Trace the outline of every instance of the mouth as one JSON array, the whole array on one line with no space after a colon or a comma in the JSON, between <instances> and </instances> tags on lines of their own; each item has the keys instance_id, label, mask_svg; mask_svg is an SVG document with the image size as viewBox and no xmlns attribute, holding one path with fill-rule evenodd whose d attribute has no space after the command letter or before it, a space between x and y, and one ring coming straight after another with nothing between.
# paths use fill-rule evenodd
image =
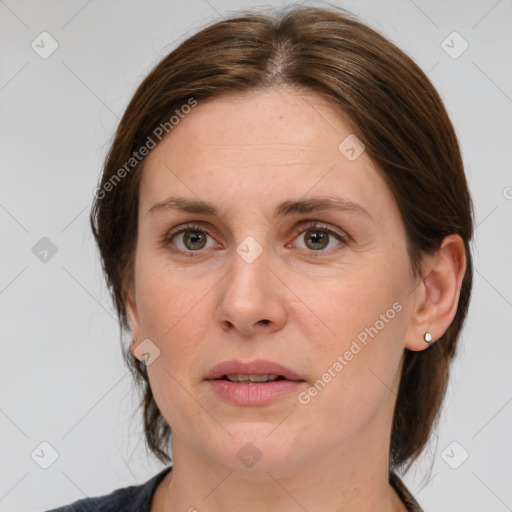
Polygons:
<instances>
[{"instance_id":1,"label":"mouth","mask_svg":"<svg viewBox=\"0 0 512 512\"><path fill-rule=\"evenodd\" d=\"M225 361L213 367L206 376L206 380L227 380L231 382L250 383L272 382L278 380L305 381L300 375L288 368L280 364L275 362L258 359L250 362L244 362L237 360Z\"/></svg>"},{"instance_id":2,"label":"mouth","mask_svg":"<svg viewBox=\"0 0 512 512\"><path fill-rule=\"evenodd\" d=\"M297 391L302 387L305 381L302 377L293 371L277 363L261 360L245 363L238 360L232 360L220 364L211 369L205 379L220 398L232 404L249 406L264 405Z\"/></svg>"},{"instance_id":3,"label":"mouth","mask_svg":"<svg viewBox=\"0 0 512 512\"><path fill-rule=\"evenodd\" d=\"M254 375L242 374L238 374L233 374L225 375L219 380L227 380L231 382L236 382L251 385L251 384L260 383L273 382L277 380L289 380L281 375L269 374Z\"/></svg>"}]
</instances>

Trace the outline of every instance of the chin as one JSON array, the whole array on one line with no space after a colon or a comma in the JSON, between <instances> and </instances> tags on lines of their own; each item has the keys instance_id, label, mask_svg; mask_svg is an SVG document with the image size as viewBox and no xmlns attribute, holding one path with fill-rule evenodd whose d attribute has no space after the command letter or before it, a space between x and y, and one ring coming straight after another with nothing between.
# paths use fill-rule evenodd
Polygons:
<instances>
[{"instance_id":1,"label":"chin","mask_svg":"<svg viewBox=\"0 0 512 512\"><path fill-rule=\"evenodd\" d=\"M252 476L256 478L260 476L268 479L267 471L271 473L287 471L294 462L299 463L297 445L289 431L289 427L284 428L281 432L276 431L280 428L268 422L246 422L230 424L227 429L231 435L222 436L222 442L217 442L211 447L210 456L230 471Z\"/></svg>"}]
</instances>

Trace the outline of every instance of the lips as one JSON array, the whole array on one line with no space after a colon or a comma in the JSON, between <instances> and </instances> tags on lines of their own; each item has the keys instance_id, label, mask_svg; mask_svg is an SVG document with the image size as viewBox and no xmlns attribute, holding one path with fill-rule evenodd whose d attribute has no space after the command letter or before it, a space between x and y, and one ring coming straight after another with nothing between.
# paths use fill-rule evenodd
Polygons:
<instances>
[{"instance_id":1,"label":"lips","mask_svg":"<svg viewBox=\"0 0 512 512\"><path fill-rule=\"evenodd\" d=\"M265 406L279 399L289 399L304 387L305 381L295 372L277 363L263 360L257 360L246 363L236 360L221 363L212 368L207 375L205 381L217 398L226 403L237 406Z\"/></svg>"},{"instance_id":2,"label":"lips","mask_svg":"<svg viewBox=\"0 0 512 512\"><path fill-rule=\"evenodd\" d=\"M305 381L302 377L288 368L274 362L259 359L251 362L243 362L239 360L234 360L223 362L213 367L208 373L205 380L227 380L241 382L259 382L280 380L299 381ZM264 376L269 377L264 380Z\"/></svg>"}]
</instances>

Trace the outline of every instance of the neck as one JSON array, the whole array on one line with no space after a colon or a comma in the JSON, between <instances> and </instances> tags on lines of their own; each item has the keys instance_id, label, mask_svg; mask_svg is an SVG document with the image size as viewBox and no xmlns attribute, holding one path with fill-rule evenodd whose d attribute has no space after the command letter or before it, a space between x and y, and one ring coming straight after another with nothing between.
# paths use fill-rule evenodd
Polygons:
<instances>
[{"instance_id":1,"label":"neck","mask_svg":"<svg viewBox=\"0 0 512 512\"><path fill-rule=\"evenodd\" d=\"M388 480L388 462L389 446L370 445L360 436L361 441L347 443L350 448L339 447L315 459L305 460L294 468L279 469L265 468L258 471L256 466L249 472L243 472L219 465L193 450L179 438L173 437L173 469L166 479L160 507L155 507L156 512L222 512L235 510L239 512L273 511L288 512L300 510L311 512L322 511L337 512L360 511L401 512L406 510Z\"/></svg>"}]
</instances>

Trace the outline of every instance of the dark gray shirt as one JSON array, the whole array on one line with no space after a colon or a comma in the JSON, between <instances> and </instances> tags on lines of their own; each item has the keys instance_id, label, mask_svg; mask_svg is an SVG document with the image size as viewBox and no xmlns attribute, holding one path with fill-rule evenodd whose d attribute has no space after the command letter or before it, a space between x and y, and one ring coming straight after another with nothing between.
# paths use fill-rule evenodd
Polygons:
<instances>
[{"instance_id":1,"label":"dark gray shirt","mask_svg":"<svg viewBox=\"0 0 512 512\"><path fill-rule=\"evenodd\" d=\"M150 512L152 498L159 484L171 470L173 466L169 466L153 477L145 483L137 486L131 486L116 490L110 494L91 498L85 498L74 502L68 505L48 511L46 512ZM407 508L408 512L423 512L423 510L406 487L398 476L394 473L390 473L390 483L394 488L404 503Z\"/></svg>"}]
</instances>

